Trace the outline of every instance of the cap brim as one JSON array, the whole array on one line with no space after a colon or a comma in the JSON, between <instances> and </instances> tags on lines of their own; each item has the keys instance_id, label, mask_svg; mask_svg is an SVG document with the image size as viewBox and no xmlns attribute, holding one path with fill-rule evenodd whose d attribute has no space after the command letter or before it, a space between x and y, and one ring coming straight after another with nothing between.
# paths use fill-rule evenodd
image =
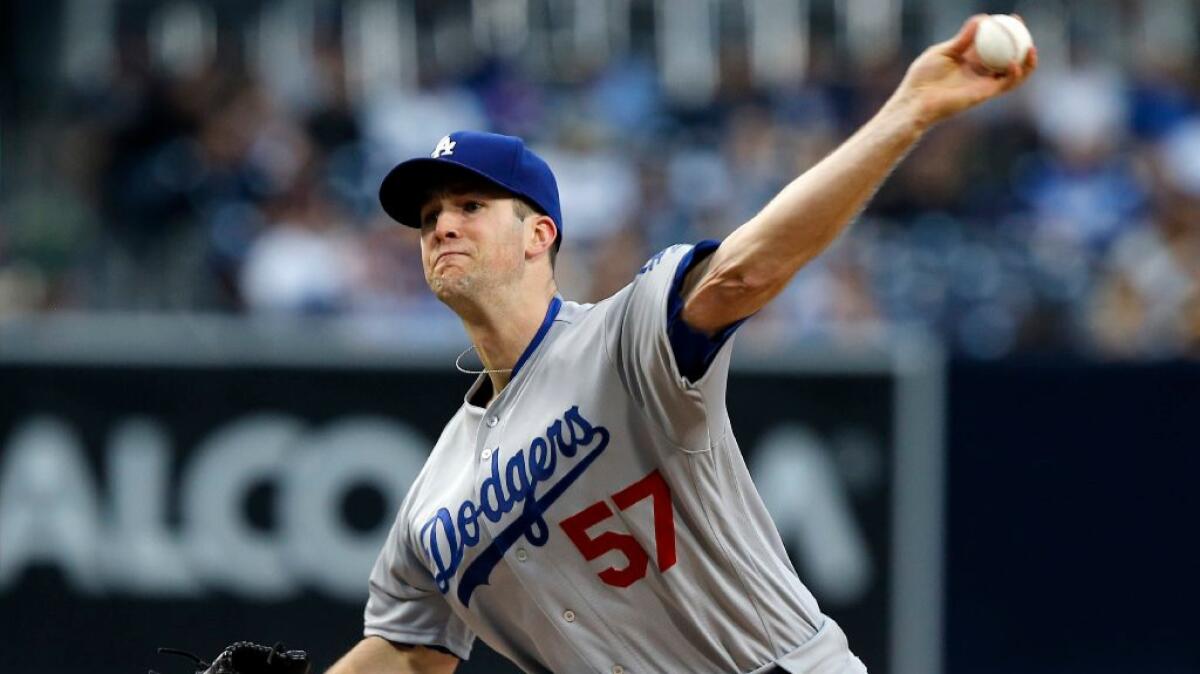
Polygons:
<instances>
[{"instance_id":1,"label":"cap brim","mask_svg":"<svg viewBox=\"0 0 1200 674\"><path fill-rule=\"evenodd\" d=\"M521 196L526 196L511 187L479 171L449 159L415 158L398 164L386 176L380 186L379 199L383 210L396 221L406 226L420 228L420 210L428 196L436 187L452 183L463 178L477 178L506 191Z\"/></svg>"}]
</instances>

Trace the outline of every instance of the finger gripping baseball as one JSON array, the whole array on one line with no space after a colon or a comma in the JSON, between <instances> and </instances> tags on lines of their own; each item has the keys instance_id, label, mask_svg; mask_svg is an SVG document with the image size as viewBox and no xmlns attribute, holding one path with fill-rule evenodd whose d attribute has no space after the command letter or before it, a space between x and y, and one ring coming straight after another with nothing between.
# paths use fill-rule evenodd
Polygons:
<instances>
[{"instance_id":1,"label":"finger gripping baseball","mask_svg":"<svg viewBox=\"0 0 1200 674\"><path fill-rule=\"evenodd\" d=\"M230 645L217 656L211 664L188 652L169 648L160 648L159 653L185 656L193 660L196 665L195 674L310 674L310 665L306 652L297 650L285 650L282 644L278 643L270 647L247 641L240 641Z\"/></svg>"}]
</instances>

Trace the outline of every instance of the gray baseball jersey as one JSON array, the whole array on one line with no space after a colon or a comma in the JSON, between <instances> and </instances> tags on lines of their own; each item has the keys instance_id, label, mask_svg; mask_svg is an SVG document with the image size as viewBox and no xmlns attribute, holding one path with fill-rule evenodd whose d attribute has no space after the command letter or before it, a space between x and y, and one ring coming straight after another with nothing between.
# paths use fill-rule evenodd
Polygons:
<instances>
[{"instance_id":1,"label":"gray baseball jersey","mask_svg":"<svg viewBox=\"0 0 1200 674\"><path fill-rule=\"evenodd\" d=\"M676 245L651 258L629 286L594 306L553 299L542 327L517 364L509 384L485 408L475 403L481 388L485 403L490 383L481 375L444 431L405 499L371 575L364 633L395 642L439 646L466 660L476 635L528 672L766 672L865 672L835 622L823 615L791 566L778 534L753 485L730 427L724 401L731 340L719 340L704 373L693 382L681 374L668 330L670 311L678 312L678 286L688 265L717 245L707 241L697 247Z\"/></svg>"}]
</instances>

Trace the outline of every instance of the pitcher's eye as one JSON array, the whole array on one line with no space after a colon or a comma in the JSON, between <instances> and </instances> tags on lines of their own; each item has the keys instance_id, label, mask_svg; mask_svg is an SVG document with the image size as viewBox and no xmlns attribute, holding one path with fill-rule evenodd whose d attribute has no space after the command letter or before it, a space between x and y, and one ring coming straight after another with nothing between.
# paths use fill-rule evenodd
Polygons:
<instances>
[{"instance_id":1,"label":"pitcher's eye","mask_svg":"<svg viewBox=\"0 0 1200 674\"><path fill-rule=\"evenodd\" d=\"M473 213L478 211L483 208L483 204L478 201L466 201L463 207L463 210L468 213Z\"/></svg>"},{"instance_id":2,"label":"pitcher's eye","mask_svg":"<svg viewBox=\"0 0 1200 674\"><path fill-rule=\"evenodd\" d=\"M421 218L421 223L422 227L432 226L436 225L437 217L440 212L436 209L432 209L426 213Z\"/></svg>"}]
</instances>

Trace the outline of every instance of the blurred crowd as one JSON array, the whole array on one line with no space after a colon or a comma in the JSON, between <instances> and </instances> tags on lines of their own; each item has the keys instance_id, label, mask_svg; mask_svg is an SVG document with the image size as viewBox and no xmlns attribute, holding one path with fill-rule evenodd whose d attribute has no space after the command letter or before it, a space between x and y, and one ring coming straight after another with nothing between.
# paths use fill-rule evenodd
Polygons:
<instances>
[{"instance_id":1,"label":"blurred crowd","mask_svg":"<svg viewBox=\"0 0 1200 674\"><path fill-rule=\"evenodd\" d=\"M557 265L560 287L567 298L595 301L627 283L645 259L668 244L721 237L752 215L780 188L823 157L877 109L903 74L903 63L876 64L849 71L816 51L803 85L767 90L753 86L736 58L724 60L715 101L701 106L678 105L664 92L651 61L632 53L586 69L567 82L540 81L512 62L490 58L460 76L434 78L352 103L342 51L333 43L315 48L309 77L282 97L278 83L222 61L176 73L152 64L142 43L122 42L111 84L99 89L75 86L53 112L27 128L22 170L44 177L7 196L0 214L0 315L75 310L338 316L362 321L364 331L386 334L390 325L435 324L433 335L457 328L424 287L414 231L390 223L374 200L380 179L395 161L429 152L442 134L464 127L521 135L556 169L563 200L565 242ZM1076 48L1067 63L1046 65L1022 92L937 128L904 162L852 229L742 331L744 341L781 349L799 340L857 340L916 325L932 329L956 352L976 357L1079 351L1105 358L1152 358L1200 355L1200 93L1191 63L1149 58L1119 67Z\"/></svg>"}]
</instances>

